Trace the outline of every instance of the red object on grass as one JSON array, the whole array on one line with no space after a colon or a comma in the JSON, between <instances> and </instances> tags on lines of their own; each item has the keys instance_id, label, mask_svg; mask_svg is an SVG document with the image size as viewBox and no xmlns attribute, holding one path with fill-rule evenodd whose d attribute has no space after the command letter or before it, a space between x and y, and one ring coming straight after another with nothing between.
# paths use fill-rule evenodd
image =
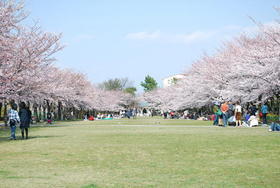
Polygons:
<instances>
[{"instance_id":1,"label":"red object on grass","mask_svg":"<svg viewBox=\"0 0 280 188\"><path fill-rule=\"evenodd\" d=\"M93 121L94 119L94 117L92 115L87 119Z\"/></svg>"}]
</instances>

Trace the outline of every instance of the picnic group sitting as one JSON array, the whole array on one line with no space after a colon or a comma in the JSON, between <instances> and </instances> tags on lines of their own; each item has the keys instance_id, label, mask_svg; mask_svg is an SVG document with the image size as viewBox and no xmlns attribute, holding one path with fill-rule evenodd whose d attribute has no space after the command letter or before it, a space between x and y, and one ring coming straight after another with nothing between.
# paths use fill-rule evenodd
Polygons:
<instances>
[{"instance_id":1,"label":"picnic group sitting","mask_svg":"<svg viewBox=\"0 0 280 188\"><path fill-rule=\"evenodd\" d=\"M94 121L95 119L93 115L89 115L88 114L84 115L84 121L88 121L89 120L90 121Z\"/></svg>"},{"instance_id":2,"label":"picnic group sitting","mask_svg":"<svg viewBox=\"0 0 280 188\"><path fill-rule=\"evenodd\" d=\"M98 113L95 118L93 115L87 115L89 114L84 115L84 120L86 121L90 120L88 121L101 120L109 120L113 119L113 115L111 114L104 114Z\"/></svg>"},{"instance_id":3,"label":"picnic group sitting","mask_svg":"<svg viewBox=\"0 0 280 188\"><path fill-rule=\"evenodd\" d=\"M217 125L226 127L228 125L234 125L237 127L243 126L246 127L252 127L257 126L259 125L258 116L257 118L258 111L257 107L253 104L251 102L249 109L247 110L242 110L242 108L239 101L234 104L229 102L226 102L221 105L220 105L216 103L213 108L213 111L215 115L215 117L213 125ZM260 118L261 116L263 121L263 125L267 125L267 118L266 118L268 111L268 106L265 104L263 104L260 111Z\"/></svg>"}]
</instances>

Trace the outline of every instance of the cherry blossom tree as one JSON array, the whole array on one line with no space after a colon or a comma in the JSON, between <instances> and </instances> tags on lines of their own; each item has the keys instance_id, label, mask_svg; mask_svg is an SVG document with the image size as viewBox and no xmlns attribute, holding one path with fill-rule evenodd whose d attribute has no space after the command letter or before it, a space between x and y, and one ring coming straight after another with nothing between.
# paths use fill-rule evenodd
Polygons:
<instances>
[{"instance_id":1,"label":"cherry blossom tree","mask_svg":"<svg viewBox=\"0 0 280 188\"><path fill-rule=\"evenodd\" d=\"M29 27L25 27L19 24L21 21L26 18L26 14L24 13L22 4L18 4L11 1L0 1L0 8L1 12L0 17L1 22L0 39L0 49L1 47L0 56L1 57L0 64L0 81L1 79L0 97L7 99L21 99L19 100L28 99L25 97L30 96L30 91L34 92L38 86L38 80L43 77L41 69L48 69L49 65L56 60L51 56L62 49L62 47L59 43L60 37L62 36L44 32L37 26Z\"/></svg>"},{"instance_id":2,"label":"cherry blossom tree","mask_svg":"<svg viewBox=\"0 0 280 188\"><path fill-rule=\"evenodd\" d=\"M214 101L240 101L243 103L254 101L265 101L276 96L279 98L280 88L280 64L279 60L280 34L280 25L277 21L274 25L261 26L256 34L249 36L244 34L237 37L231 41L224 43L222 47L217 50L216 54L209 56L205 54L198 61L194 62L191 68L185 72L186 78L171 87L158 90L144 94L144 99L153 107L165 110L170 109L174 110L190 108L199 108L210 104Z\"/></svg>"}]
</instances>

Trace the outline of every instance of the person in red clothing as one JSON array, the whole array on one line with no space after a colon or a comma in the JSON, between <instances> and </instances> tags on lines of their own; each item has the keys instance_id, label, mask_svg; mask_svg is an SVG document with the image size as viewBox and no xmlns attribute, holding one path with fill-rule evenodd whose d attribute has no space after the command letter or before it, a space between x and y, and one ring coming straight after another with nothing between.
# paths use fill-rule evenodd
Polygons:
<instances>
[{"instance_id":1,"label":"person in red clothing","mask_svg":"<svg viewBox=\"0 0 280 188\"><path fill-rule=\"evenodd\" d=\"M171 119L174 119L175 115L175 112L173 111L171 111L170 114Z\"/></svg>"},{"instance_id":2,"label":"person in red clothing","mask_svg":"<svg viewBox=\"0 0 280 188\"><path fill-rule=\"evenodd\" d=\"M226 102L222 104L221 107L222 115L223 119L223 123L224 127L226 127L228 123L228 111L229 109L228 102Z\"/></svg>"},{"instance_id":3,"label":"person in red clothing","mask_svg":"<svg viewBox=\"0 0 280 188\"><path fill-rule=\"evenodd\" d=\"M88 119L88 120L93 121L94 119L94 118L91 114L89 118Z\"/></svg>"}]
</instances>

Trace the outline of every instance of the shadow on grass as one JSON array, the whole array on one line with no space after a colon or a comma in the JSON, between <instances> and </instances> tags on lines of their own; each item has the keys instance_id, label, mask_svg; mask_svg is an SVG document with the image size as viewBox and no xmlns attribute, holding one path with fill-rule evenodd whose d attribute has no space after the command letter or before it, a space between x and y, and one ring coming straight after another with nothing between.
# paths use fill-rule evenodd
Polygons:
<instances>
[{"instance_id":1,"label":"shadow on grass","mask_svg":"<svg viewBox=\"0 0 280 188\"><path fill-rule=\"evenodd\" d=\"M29 136L28 139L22 139L21 136L17 136L17 140L11 140L9 139L9 135L3 136L2 134L0 137L0 143L3 142L10 142L20 140L27 140L38 139L45 138L49 138L64 137L62 136Z\"/></svg>"}]
</instances>

